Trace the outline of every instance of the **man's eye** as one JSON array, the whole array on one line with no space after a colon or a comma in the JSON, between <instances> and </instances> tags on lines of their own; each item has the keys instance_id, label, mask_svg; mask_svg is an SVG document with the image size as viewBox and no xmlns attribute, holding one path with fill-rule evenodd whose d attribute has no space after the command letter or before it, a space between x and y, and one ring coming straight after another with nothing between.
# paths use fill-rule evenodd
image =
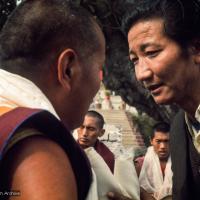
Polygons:
<instances>
[{"instance_id":1,"label":"man's eye","mask_svg":"<svg viewBox=\"0 0 200 200\"><path fill-rule=\"evenodd\" d=\"M159 53L161 50L155 50L153 51L148 51L147 50L146 55L151 58L152 57L156 57Z\"/></svg>"},{"instance_id":2,"label":"man's eye","mask_svg":"<svg viewBox=\"0 0 200 200\"><path fill-rule=\"evenodd\" d=\"M131 61L134 66L136 66L138 63L138 58L134 57L135 58L131 58Z\"/></svg>"},{"instance_id":3,"label":"man's eye","mask_svg":"<svg viewBox=\"0 0 200 200\"><path fill-rule=\"evenodd\" d=\"M88 127L88 130L91 131L95 131L95 128L92 127Z\"/></svg>"}]
</instances>

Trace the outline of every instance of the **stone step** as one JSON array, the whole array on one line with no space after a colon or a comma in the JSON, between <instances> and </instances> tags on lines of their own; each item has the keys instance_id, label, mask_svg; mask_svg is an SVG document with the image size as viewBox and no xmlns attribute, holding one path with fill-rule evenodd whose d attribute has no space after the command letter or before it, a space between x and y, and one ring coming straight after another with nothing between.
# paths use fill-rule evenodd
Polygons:
<instances>
[{"instance_id":1,"label":"stone step","mask_svg":"<svg viewBox=\"0 0 200 200\"><path fill-rule=\"evenodd\" d=\"M97 109L97 111L101 113L105 119L106 125L111 125L115 126L120 129L122 133L122 137L121 140L124 147L129 146L131 145L135 147L144 147L144 143L142 135L138 132L136 127L133 124L130 116L123 110L105 110ZM116 139L115 135L112 139ZM114 132L114 127L113 130Z\"/></svg>"}]
</instances>

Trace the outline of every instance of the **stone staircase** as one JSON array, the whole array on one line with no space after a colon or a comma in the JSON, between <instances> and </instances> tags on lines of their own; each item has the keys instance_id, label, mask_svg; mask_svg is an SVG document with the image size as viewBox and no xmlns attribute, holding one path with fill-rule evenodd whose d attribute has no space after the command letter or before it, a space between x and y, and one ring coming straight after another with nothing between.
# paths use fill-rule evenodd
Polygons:
<instances>
[{"instance_id":1,"label":"stone staircase","mask_svg":"<svg viewBox=\"0 0 200 200\"><path fill-rule=\"evenodd\" d=\"M144 148L145 146L142 136L137 130L137 129L134 125L131 118L131 113L128 112L124 110L108 110L96 109L97 111L103 115L105 120L106 124L112 125L120 129L122 134L121 135L121 141L122 145L126 148L130 147L137 148ZM109 132L109 130L106 131Z\"/></svg>"}]
</instances>

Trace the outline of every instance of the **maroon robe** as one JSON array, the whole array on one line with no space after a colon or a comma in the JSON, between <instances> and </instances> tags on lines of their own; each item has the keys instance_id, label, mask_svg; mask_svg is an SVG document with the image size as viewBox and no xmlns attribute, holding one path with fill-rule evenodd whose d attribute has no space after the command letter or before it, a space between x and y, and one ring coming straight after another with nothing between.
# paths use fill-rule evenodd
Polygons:
<instances>
[{"instance_id":1,"label":"maroon robe","mask_svg":"<svg viewBox=\"0 0 200 200\"><path fill-rule=\"evenodd\" d=\"M105 144L104 145L101 141L97 140L94 146L94 149L99 153L106 163L110 169L113 174L114 172L114 167L115 159L114 155Z\"/></svg>"},{"instance_id":2,"label":"maroon robe","mask_svg":"<svg viewBox=\"0 0 200 200\"><path fill-rule=\"evenodd\" d=\"M8 189L5 183L7 182L6 166L2 165L4 164L3 160L6 154L5 150L11 139L21 128L33 128L44 134L48 138L53 140L60 145L68 156L75 176L77 187L78 196L78 200L85 200L89 190L90 185L92 181L92 176L91 167L86 155L76 142L70 132L60 121L47 111L39 109L34 109L19 107L8 112L0 116L0 191L7 191ZM2 196L0 199L4 200ZM8 197L4 196L6 199Z\"/></svg>"}]
</instances>

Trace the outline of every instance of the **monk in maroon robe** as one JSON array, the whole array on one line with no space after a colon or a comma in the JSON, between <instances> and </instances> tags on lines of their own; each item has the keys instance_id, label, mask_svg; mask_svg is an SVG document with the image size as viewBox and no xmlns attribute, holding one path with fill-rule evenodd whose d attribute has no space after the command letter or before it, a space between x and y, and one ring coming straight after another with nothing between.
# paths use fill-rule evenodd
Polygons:
<instances>
[{"instance_id":1,"label":"monk in maroon robe","mask_svg":"<svg viewBox=\"0 0 200 200\"><path fill-rule=\"evenodd\" d=\"M95 111L88 111L85 116L83 124L79 127L77 131L78 133L78 142L83 149L90 147L94 147L94 148L102 157L110 169L113 174L114 171L114 155L105 144L98 140L98 137L100 137L104 134L105 130L106 129L103 129L104 124L104 120L103 116L99 113Z\"/></svg>"}]
</instances>

